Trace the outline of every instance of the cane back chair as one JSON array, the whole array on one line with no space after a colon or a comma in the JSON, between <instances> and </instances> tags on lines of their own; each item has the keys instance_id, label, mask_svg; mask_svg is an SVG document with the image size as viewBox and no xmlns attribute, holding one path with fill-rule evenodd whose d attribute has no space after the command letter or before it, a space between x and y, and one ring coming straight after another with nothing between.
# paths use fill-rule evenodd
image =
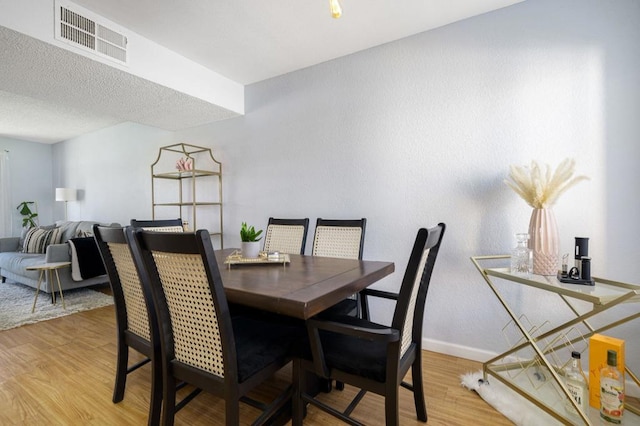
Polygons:
<instances>
[{"instance_id":1,"label":"cane back chair","mask_svg":"<svg viewBox=\"0 0 640 426\"><path fill-rule=\"evenodd\" d=\"M314 236L312 255L319 256L355 259L362 259L366 222L366 218L351 220L338 220L317 218Z\"/></svg>"},{"instance_id":2,"label":"cane back chair","mask_svg":"<svg viewBox=\"0 0 640 426\"><path fill-rule=\"evenodd\" d=\"M247 398L246 394L290 361L291 346L304 336L304 329L297 325L273 324L263 319L239 316L231 317L209 233L203 229L192 233L160 233L128 228L126 233L142 281L147 283L151 289L158 320L162 353L163 399L163 425L172 425L177 412L203 390L225 399L226 425L239 424L239 400L265 410L253 423L263 424L285 405L291 395L291 388L287 389L268 405ZM176 404L176 384L182 380L197 389Z\"/></svg>"},{"instance_id":3,"label":"cane back chair","mask_svg":"<svg viewBox=\"0 0 640 426\"><path fill-rule=\"evenodd\" d=\"M385 414L386 426L399 425L399 387L405 387L413 392L417 418L424 422L428 421L422 379L422 332L425 303L430 280L445 230L445 224L441 223L435 227L418 231L401 286L398 294L376 290L363 290L366 295L396 300L396 305L391 326L385 326L351 316L345 316L331 320L313 319L307 321L311 352L294 360L293 426L302 425L305 404L310 403L352 425L361 424L349 416L368 390L385 397ZM324 378L334 379L357 387L361 390L343 413L319 401L304 391L307 372L312 372ZM410 367L412 371L412 384L402 381Z\"/></svg>"},{"instance_id":4,"label":"cane back chair","mask_svg":"<svg viewBox=\"0 0 640 426\"><path fill-rule=\"evenodd\" d=\"M338 220L317 218L312 253L313 256L320 256L353 259L362 259L366 224L366 218L358 219ZM357 316L361 316L360 301L359 295L354 295L353 297L346 299L334 306L326 310L323 315L329 317L335 315L349 314Z\"/></svg>"},{"instance_id":5,"label":"cane back chair","mask_svg":"<svg viewBox=\"0 0 640 426\"><path fill-rule=\"evenodd\" d=\"M269 252L273 252L277 251L282 253L293 254L304 254L309 222L309 218L299 219L286 219L270 217L268 223L263 250Z\"/></svg>"}]
</instances>

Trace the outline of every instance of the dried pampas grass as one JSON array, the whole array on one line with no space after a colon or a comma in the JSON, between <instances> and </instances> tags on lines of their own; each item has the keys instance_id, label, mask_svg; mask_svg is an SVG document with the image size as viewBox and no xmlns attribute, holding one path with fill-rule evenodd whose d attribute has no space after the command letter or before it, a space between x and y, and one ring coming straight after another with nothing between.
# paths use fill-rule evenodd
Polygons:
<instances>
[{"instance_id":1,"label":"dried pampas grass","mask_svg":"<svg viewBox=\"0 0 640 426\"><path fill-rule=\"evenodd\" d=\"M536 161L532 161L530 167L524 166L517 166L511 165L509 176L504 182L510 187L533 208L546 208L552 206L560 195L572 186L581 181L590 179L584 175L573 177L576 162L572 159L566 159L561 162L553 173L550 166L546 164L541 167Z\"/></svg>"}]
</instances>

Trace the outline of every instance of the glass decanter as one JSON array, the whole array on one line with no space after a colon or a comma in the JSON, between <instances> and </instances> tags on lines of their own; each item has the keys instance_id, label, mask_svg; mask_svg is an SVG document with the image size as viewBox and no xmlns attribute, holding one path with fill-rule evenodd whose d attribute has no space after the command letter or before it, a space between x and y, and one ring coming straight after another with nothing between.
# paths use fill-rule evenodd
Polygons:
<instances>
[{"instance_id":1,"label":"glass decanter","mask_svg":"<svg viewBox=\"0 0 640 426\"><path fill-rule=\"evenodd\" d=\"M519 275L527 276L531 274L533 270L533 255L531 249L528 247L529 233L515 233L517 243L516 247L512 250L511 257L511 273Z\"/></svg>"}]
</instances>

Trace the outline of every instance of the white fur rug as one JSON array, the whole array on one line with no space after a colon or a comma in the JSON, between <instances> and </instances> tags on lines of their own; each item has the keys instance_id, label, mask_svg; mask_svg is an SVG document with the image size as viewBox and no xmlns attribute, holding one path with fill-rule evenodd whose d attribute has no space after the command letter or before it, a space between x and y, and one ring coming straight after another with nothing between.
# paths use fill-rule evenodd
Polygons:
<instances>
[{"instance_id":1,"label":"white fur rug","mask_svg":"<svg viewBox=\"0 0 640 426\"><path fill-rule=\"evenodd\" d=\"M484 382L482 371L468 373L460 376L462 386L477 393L483 399L510 420L517 426L554 426L563 424L512 390L497 379L489 376L488 381ZM539 386L537 391L546 401L554 403L555 410L564 414L564 398L553 389L550 382L544 380L544 374L542 380L535 384ZM640 417L625 410L622 426L640 426ZM599 419L599 410L589 406L589 419L592 425L604 425ZM528 389L527 377L521 374L514 380L518 384ZM571 423L579 425L585 424L576 417ZM540 376L535 376L535 380L540 380Z\"/></svg>"},{"instance_id":2,"label":"white fur rug","mask_svg":"<svg viewBox=\"0 0 640 426\"><path fill-rule=\"evenodd\" d=\"M36 290L31 287L11 282L0 283L0 330L5 330L24 325L68 315L82 311L93 309L113 304L113 297L94 290L85 288L63 291L66 309L62 308L62 303L58 294L56 305L51 304L51 294L40 292L34 313L31 313Z\"/></svg>"},{"instance_id":3,"label":"white fur rug","mask_svg":"<svg viewBox=\"0 0 640 426\"><path fill-rule=\"evenodd\" d=\"M513 391L496 379L491 380L491 376L489 376L489 381L484 381L482 371L474 373L468 373L461 376L461 382L462 386L470 390L477 392L483 399L515 424L519 426L541 426L562 425L562 424L527 400Z\"/></svg>"}]
</instances>

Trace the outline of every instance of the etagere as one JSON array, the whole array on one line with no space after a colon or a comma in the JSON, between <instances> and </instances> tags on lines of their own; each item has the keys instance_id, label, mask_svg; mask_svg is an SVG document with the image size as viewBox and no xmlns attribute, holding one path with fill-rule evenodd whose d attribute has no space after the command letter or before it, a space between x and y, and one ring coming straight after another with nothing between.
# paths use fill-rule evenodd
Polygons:
<instances>
[{"instance_id":1,"label":"etagere","mask_svg":"<svg viewBox=\"0 0 640 426\"><path fill-rule=\"evenodd\" d=\"M219 247L224 248L223 237L222 164L213 157L212 149L183 143L160 147L157 159L151 166L152 196L152 219L175 218L177 214L189 229L207 229L211 235L219 240Z\"/></svg>"}]
</instances>

